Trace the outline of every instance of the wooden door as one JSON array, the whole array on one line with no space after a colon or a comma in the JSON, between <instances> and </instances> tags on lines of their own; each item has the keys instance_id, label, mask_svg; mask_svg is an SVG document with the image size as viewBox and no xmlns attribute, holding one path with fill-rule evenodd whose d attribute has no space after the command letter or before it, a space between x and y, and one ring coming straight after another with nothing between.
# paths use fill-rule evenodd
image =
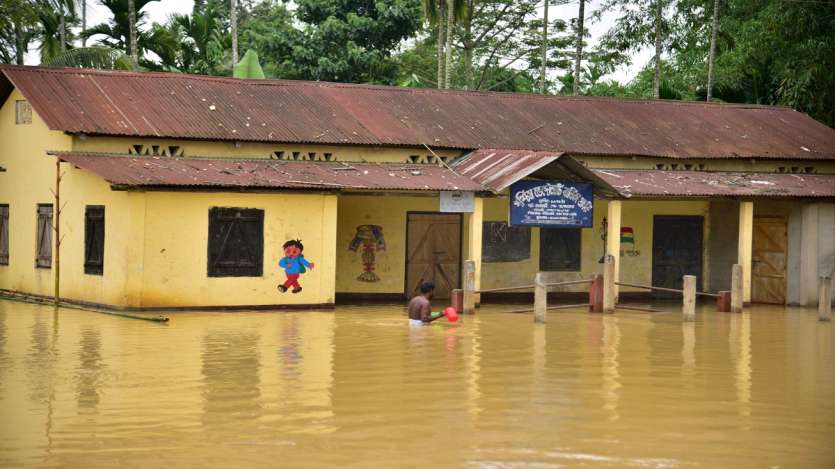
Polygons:
<instances>
[{"instance_id":1,"label":"wooden door","mask_svg":"<svg viewBox=\"0 0 835 469\"><path fill-rule=\"evenodd\" d=\"M761 303L785 304L786 288L787 240L787 224L785 218L775 217L755 217L753 226L752 255L752 302Z\"/></svg>"},{"instance_id":2,"label":"wooden door","mask_svg":"<svg viewBox=\"0 0 835 469\"><path fill-rule=\"evenodd\" d=\"M435 297L440 298L449 298L452 289L460 288L461 266L461 214L424 213L407 213L407 248L405 293L409 298L416 294L421 283L428 280L436 285Z\"/></svg>"},{"instance_id":3,"label":"wooden door","mask_svg":"<svg viewBox=\"0 0 835 469\"><path fill-rule=\"evenodd\" d=\"M682 289L683 275L696 275L698 286L702 280L703 216L666 216L656 215L653 221L652 285L669 288ZM680 294L653 291L653 296L657 298L681 298Z\"/></svg>"}]
</instances>

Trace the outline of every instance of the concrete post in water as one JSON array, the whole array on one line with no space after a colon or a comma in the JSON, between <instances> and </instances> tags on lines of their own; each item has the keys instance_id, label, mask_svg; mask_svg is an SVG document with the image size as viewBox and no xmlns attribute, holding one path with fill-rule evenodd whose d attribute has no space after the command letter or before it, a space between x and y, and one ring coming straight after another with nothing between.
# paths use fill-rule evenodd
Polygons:
<instances>
[{"instance_id":1,"label":"concrete post in water","mask_svg":"<svg viewBox=\"0 0 835 469\"><path fill-rule=\"evenodd\" d=\"M542 272L538 272L535 276L534 301L534 319L535 323L546 323L547 301L547 287L544 280L544 275Z\"/></svg>"},{"instance_id":2,"label":"concrete post in water","mask_svg":"<svg viewBox=\"0 0 835 469\"><path fill-rule=\"evenodd\" d=\"M607 206L607 217L608 223L607 227L606 254L613 256L613 282L618 281L619 277L620 253L620 236L621 224L622 202L619 200L609 200ZM619 291L619 287L613 284L613 305L617 302Z\"/></svg>"},{"instance_id":3,"label":"concrete post in water","mask_svg":"<svg viewBox=\"0 0 835 469\"><path fill-rule=\"evenodd\" d=\"M603 313L612 313L615 308L615 260L613 256L609 254L607 254L604 261L603 286Z\"/></svg>"},{"instance_id":4,"label":"concrete post in water","mask_svg":"<svg viewBox=\"0 0 835 469\"><path fill-rule=\"evenodd\" d=\"M731 291L718 291L719 296L717 299L717 312L731 312Z\"/></svg>"},{"instance_id":5,"label":"concrete post in water","mask_svg":"<svg viewBox=\"0 0 835 469\"><path fill-rule=\"evenodd\" d=\"M452 289L450 296L450 305L455 309L458 314L463 314L464 294L462 289Z\"/></svg>"},{"instance_id":6,"label":"concrete post in water","mask_svg":"<svg viewBox=\"0 0 835 469\"><path fill-rule=\"evenodd\" d=\"M599 274L594 274L592 277L592 282L589 289L589 311L599 313L603 312L603 276Z\"/></svg>"},{"instance_id":7,"label":"concrete post in water","mask_svg":"<svg viewBox=\"0 0 835 469\"><path fill-rule=\"evenodd\" d=\"M689 322L695 321L695 310L696 288L696 277L692 275L685 275L683 278L683 307L682 312L684 321Z\"/></svg>"},{"instance_id":8,"label":"concrete post in water","mask_svg":"<svg viewBox=\"0 0 835 469\"><path fill-rule=\"evenodd\" d=\"M464 263L464 269L465 273L464 277L463 310L464 314L475 314L475 268L476 270L475 262L471 260L466 260Z\"/></svg>"},{"instance_id":9,"label":"concrete post in water","mask_svg":"<svg viewBox=\"0 0 835 469\"><path fill-rule=\"evenodd\" d=\"M731 312L736 313L742 312L743 304L743 277L742 266L735 264L732 266L731 285Z\"/></svg>"},{"instance_id":10,"label":"concrete post in water","mask_svg":"<svg viewBox=\"0 0 835 469\"><path fill-rule=\"evenodd\" d=\"M753 213L754 213L753 202L749 201L742 201L739 206L739 223L738 246L738 262L742 267L742 282L743 294L742 301L748 304L751 300L751 271L752 267Z\"/></svg>"},{"instance_id":11,"label":"concrete post in water","mask_svg":"<svg viewBox=\"0 0 835 469\"><path fill-rule=\"evenodd\" d=\"M827 322L831 320L832 300L832 278L825 276L821 276L819 284L819 292L818 305L819 321Z\"/></svg>"}]
</instances>

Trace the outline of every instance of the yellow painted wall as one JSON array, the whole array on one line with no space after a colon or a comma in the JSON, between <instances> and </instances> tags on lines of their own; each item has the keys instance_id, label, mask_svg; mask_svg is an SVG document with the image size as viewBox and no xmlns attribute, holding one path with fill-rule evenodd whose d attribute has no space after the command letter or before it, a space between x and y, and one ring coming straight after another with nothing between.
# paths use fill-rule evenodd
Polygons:
<instances>
[{"instance_id":1,"label":"yellow painted wall","mask_svg":"<svg viewBox=\"0 0 835 469\"><path fill-rule=\"evenodd\" d=\"M703 201L682 202L676 201L622 201L622 226L631 226L635 233L635 245L634 250L627 244L622 245L620 279L625 282L647 284L651 284L652 250L652 221L654 215L698 215L705 216L703 272L701 282L708 277L708 203ZM539 228L531 228L531 258L516 262L482 263L482 288L486 289L517 285L532 284L535 273L539 270L540 238ZM577 272L549 272L550 281L584 279L595 273L602 273L602 266L598 262L604 251L600 234L603 219L607 212L607 202L603 200L594 200L593 228L582 229L581 238L581 270ZM508 221L508 198L503 198L485 199L484 221ZM587 286L564 287L564 291L587 291ZM630 288L622 288L621 291L636 291Z\"/></svg>"},{"instance_id":2,"label":"yellow painted wall","mask_svg":"<svg viewBox=\"0 0 835 469\"><path fill-rule=\"evenodd\" d=\"M141 294L143 307L172 306L257 305L325 304L334 302L334 293L337 204L336 196L320 194L261 194L150 192L145 195L145 252ZM210 207L234 207L264 209L264 275L260 277L207 277L209 211ZM282 244L289 239L301 239L305 247L304 256L316 266L302 275L299 281L304 290L299 294L279 293L275 287L287 278L277 264L283 256Z\"/></svg>"},{"instance_id":3,"label":"yellow painted wall","mask_svg":"<svg viewBox=\"0 0 835 469\"><path fill-rule=\"evenodd\" d=\"M317 158L321 157L326 153L330 153L339 161L396 162L408 162L410 156L416 155L423 159L433 154L424 148L338 146L328 145L255 143L251 142L232 142L189 140L157 139L114 137L89 136L84 138L75 138L73 142L73 151L128 153L134 145L142 145L153 153L153 147L158 146L160 150L173 146L178 146L186 157L198 157L275 158L274 152L283 151L287 157L296 152L309 158L309 153L315 153ZM452 159L461 155L462 151L452 150L432 149L438 156Z\"/></svg>"},{"instance_id":4,"label":"yellow painted wall","mask_svg":"<svg viewBox=\"0 0 835 469\"><path fill-rule=\"evenodd\" d=\"M436 212L440 209L438 196L401 197L397 196L339 196L339 203L336 254L337 268L336 291L342 293L403 293L405 280L406 242L407 211L425 211ZM376 252L376 273L381 278L379 282L365 282L357 279L363 268L361 257L361 247L356 253L347 249L356 233L356 226L365 224L382 225L387 250Z\"/></svg>"},{"instance_id":5,"label":"yellow painted wall","mask_svg":"<svg viewBox=\"0 0 835 469\"><path fill-rule=\"evenodd\" d=\"M126 307L139 299L128 281L131 271L141 271L141 257L142 211L135 209L143 203L144 195L110 191L109 184L97 177L62 163L61 203L64 209L61 215L61 230L63 239L61 249L61 297L71 299ZM0 288L24 293L52 296L54 291L55 252L53 247L53 265L51 269L35 269L36 235L36 208L39 203L55 203L51 190L55 187L55 158L46 155L46 150L70 150L71 137L61 132L51 131L34 111L31 124L15 124L15 101L25 99L15 90L0 110L0 166L5 166L8 172L0 173L0 203L10 204L10 262L8 266L0 266ZM105 205L105 255L104 276L84 274L84 214L86 205Z\"/></svg>"}]
</instances>

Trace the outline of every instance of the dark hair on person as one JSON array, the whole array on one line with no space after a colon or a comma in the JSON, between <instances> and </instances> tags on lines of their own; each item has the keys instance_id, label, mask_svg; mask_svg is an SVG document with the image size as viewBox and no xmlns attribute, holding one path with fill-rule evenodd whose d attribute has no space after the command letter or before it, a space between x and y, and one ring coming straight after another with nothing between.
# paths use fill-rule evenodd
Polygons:
<instances>
[{"instance_id":1,"label":"dark hair on person","mask_svg":"<svg viewBox=\"0 0 835 469\"><path fill-rule=\"evenodd\" d=\"M286 249L291 246L296 246L299 250L300 252L304 250L304 247L300 239L296 239L298 240L289 240L283 244L283 249Z\"/></svg>"},{"instance_id":2,"label":"dark hair on person","mask_svg":"<svg viewBox=\"0 0 835 469\"><path fill-rule=\"evenodd\" d=\"M423 282L419 287L420 292L423 294L429 293L435 289L435 285L431 282Z\"/></svg>"}]
</instances>

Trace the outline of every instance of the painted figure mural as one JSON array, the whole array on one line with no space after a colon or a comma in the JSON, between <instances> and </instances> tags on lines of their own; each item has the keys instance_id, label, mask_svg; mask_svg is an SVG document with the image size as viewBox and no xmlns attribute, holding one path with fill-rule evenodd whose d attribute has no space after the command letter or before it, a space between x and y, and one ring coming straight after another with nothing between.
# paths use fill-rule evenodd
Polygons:
<instances>
[{"instance_id":1,"label":"painted figure mural","mask_svg":"<svg viewBox=\"0 0 835 469\"><path fill-rule=\"evenodd\" d=\"M292 287L292 293L298 293L302 291L302 288L298 281L301 274L305 273L307 268L314 269L314 263L307 261L304 257L303 253L304 247L300 240L288 240L283 246L285 256L279 262L279 266L285 270L287 280L282 284L278 285L278 290L283 293Z\"/></svg>"},{"instance_id":2,"label":"painted figure mural","mask_svg":"<svg viewBox=\"0 0 835 469\"><path fill-rule=\"evenodd\" d=\"M385 250L385 242L382 231L382 227L378 225L359 225L355 235L349 246L349 250L355 252L362 246L362 253L363 271L356 279L364 282L377 282L381 279L375 272L376 251L381 251Z\"/></svg>"}]
</instances>

